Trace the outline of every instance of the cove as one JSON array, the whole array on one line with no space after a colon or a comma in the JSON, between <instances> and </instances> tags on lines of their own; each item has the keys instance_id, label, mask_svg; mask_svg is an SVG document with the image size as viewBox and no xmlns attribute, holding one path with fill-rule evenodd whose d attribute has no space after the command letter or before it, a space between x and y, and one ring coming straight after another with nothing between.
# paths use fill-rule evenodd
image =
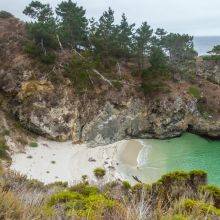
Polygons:
<instances>
[{"instance_id":1,"label":"cove","mask_svg":"<svg viewBox=\"0 0 220 220\"><path fill-rule=\"evenodd\" d=\"M185 133L180 137L167 140L157 140L153 139L143 140L139 140L143 143L143 147L137 159L138 161L138 168L136 169L126 166L122 166L123 172L126 173L125 178L131 179L131 175L137 175L143 181L147 183L151 183L156 181L164 174L170 172L179 170L183 171L200 170L205 170L208 174L208 183L220 186L220 140L209 140L193 134Z\"/></svg>"}]
</instances>

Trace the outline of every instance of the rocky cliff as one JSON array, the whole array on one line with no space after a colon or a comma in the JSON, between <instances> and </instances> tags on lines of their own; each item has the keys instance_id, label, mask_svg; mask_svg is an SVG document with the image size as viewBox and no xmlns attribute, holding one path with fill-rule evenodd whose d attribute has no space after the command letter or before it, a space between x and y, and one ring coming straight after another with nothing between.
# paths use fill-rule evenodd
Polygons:
<instances>
[{"instance_id":1,"label":"rocky cliff","mask_svg":"<svg viewBox=\"0 0 220 220\"><path fill-rule=\"evenodd\" d=\"M148 95L142 93L139 88L140 82L139 78L132 77L128 70L122 65L120 88L109 84L101 78L98 79L91 92L79 94L70 82L65 76L62 63L69 58L69 51L63 51L57 54L58 58L54 65L47 66L43 65L23 52L23 43L25 40L25 29L23 23L12 17L7 19L0 19L0 90L6 102L0 107L6 112L11 114L25 128L37 134L46 136L53 139L62 140L72 139L75 142L85 141L94 144L104 144L111 143L126 138L134 137L143 138L165 138L177 136L189 129L193 132L216 138L220 138L220 86L208 81L208 77L201 78L193 83L189 82L175 83L169 80L165 82L170 91L164 92L159 92ZM200 96L196 97L189 92L191 87L195 87L199 90ZM209 68L208 73L216 75L215 71Z\"/></svg>"}]
</instances>

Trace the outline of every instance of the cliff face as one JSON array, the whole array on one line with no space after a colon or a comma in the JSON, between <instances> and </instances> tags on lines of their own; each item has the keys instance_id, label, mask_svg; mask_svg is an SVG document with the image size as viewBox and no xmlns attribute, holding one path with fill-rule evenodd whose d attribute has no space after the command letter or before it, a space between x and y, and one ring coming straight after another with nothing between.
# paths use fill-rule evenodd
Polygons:
<instances>
[{"instance_id":1,"label":"cliff face","mask_svg":"<svg viewBox=\"0 0 220 220\"><path fill-rule=\"evenodd\" d=\"M218 60L205 60L201 57L197 59L197 76L200 76L211 81L215 83L220 84L220 61Z\"/></svg>"},{"instance_id":2,"label":"cliff face","mask_svg":"<svg viewBox=\"0 0 220 220\"><path fill-rule=\"evenodd\" d=\"M25 38L25 31L23 23L14 18L0 20L1 27L0 36L0 80L0 91L7 101L4 111L12 114L24 127L33 132L53 139L62 140L72 139L74 142L85 141L97 144L102 144L111 143L129 137L150 138L164 138L178 136L189 128L194 132L216 138L220 138L220 113L219 104L220 86L207 81L205 79L195 82L196 85L201 91L202 102L188 93L188 89L192 86L190 83L174 83L168 80L166 84L169 88L169 92L156 93L152 95L145 95L137 89L140 83L139 79L133 77L126 71L122 72L122 79L120 89L110 85L101 79L98 79L94 88L91 92L79 95L71 84L69 80L63 76L62 62L69 57L68 51L59 52L57 63L49 67L42 66L35 60L29 57L23 52L22 45ZM209 113L205 115L201 113L204 111ZM216 111L211 111L214 105Z\"/></svg>"}]
</instances>

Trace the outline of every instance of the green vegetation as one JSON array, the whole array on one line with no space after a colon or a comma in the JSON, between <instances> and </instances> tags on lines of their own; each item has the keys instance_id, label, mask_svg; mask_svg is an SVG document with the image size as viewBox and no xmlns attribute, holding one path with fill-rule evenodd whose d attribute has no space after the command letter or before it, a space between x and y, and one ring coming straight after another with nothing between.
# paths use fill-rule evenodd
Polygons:
<instances>
[{"instance_id":1,"label":"green vegetation","mask_svg":"<svg viewBox=\"0 0 220 220\"><path fill-rule=\"evenodd\" d=\"M97 168L93 171L94 173L94 175L98 178L103 178L104 177L106 173L105 169L101 168Z\"/></svg>"},{"instance_id":2,"label":"green vegetation","mask_svg":"<svg viewBox=\"0 0 220 220\"><path fill-rule=\"evenodd\" d=\"M0 158L8 158L7 149L8 151L8 145L7 147L6 142L4 136L1 136L0 134Z\"/></svg>"},{"instance_id":3,"label":"green vegetation","mask_svg":"<svg viewBox=\"0 0 220 220\"><path fill-rule=\"evenodd\" d=\"M123 180L122 185L125 190L127 190L131 189L131 186L129 182L128 181L124 181Z\"/></svg>"},{"instance_id":4,"label":"green vegetation","mask_svg":"<svg viewBox=\"0 0 220 220\"><path fill-rule=\"evenodd\" d=\"M200 99L201 97L201 93L198 87L194 86L190 86L192 87L189 87L188 92L190 95L197 99Z\"/></svg>"},{"instance_id":5,"label":"green vegetation","mask_svg":"<svg viewBox=\"0 0 220 220\"><path fill-rule=\"evenodd\" d=\"M180 181L185 180L190 178L190 174L186 172L182 171L178 171L170 173L169 173L162 176L160 180L157 182L166 183L170 183L172 181Z\"/></svg>"},{"instance_id":6,"label":"green vegetation","mask_svg":"<svg viewBox=\"0 0 220 220\"><path fill-rule=\"evenodd\" d=\"M212 61L220 61L220 55L204 55L206 56L202 56L203 60Z\"/></svg>"},{"instance_id":7,"label":"green vegetation","mask_svg":"<svg viewBox=\"0 0 220 220\"><path fill-rule=\"evenodd\" d=\"M211 51L209 51L209 53L217 55L220 55L220 45L215 45Z\"/></svg>"},{"instance_id":8,"label":"green vegetation","mask_svg":"<svg viewBox=\"0 0 220 220\"><path fill-rule=\"evenodd\" d=\"M183 206L186 211L193 212L191 211L196 210L202 213L203 214L207 214L205 215L209 214L213 215L220 216L220 209L218 209L212 205L210 204L204 203L203 201L199 201L190 199L187 199L183 201Z\"/></svg>"},{"instance_id":9,"label":"green vegetation","mask_svg":"<svg viewBox=\"0 0 220 220\"><path fill-rule=\"evenodd\" d=\"M99 219L103 214L107 212L110 213L117 207L117 202L111 199L100 193L98 189L95 187L88 186L83 184L80 184L68 190L60 192L51 196L47 205L48 207L53 209L58 206L58 205L62 207L62 208L68 216L72 216L85 217L88 219Z\"/></svg>"},{"instance_id":10,"label":"green vegetation","mask_svg":"<svg viewBox=\"0 0 220 220\"><path fill-rule=\"evenodd\" d=\"M31 142L29 145L29 146L34 148L37 147L38 147L38 143L34 142Z\"/></svg>"},{"instance_id":11,"label":"green vegetation","mask_svg":"<svg viewBox=\"0 0 220 220\"><path fill-rule=\"evenodd\" d=\"M10 13L6 11L2 11L4 10L0 11L0 18L5 18L3 19L9 18L14 16Z\"/></svg>"},{"instance_id":12,"label":"green vegetation","mask_svg":"<svg viewBox=\"0 0 220 220\"><path fill-rule=\"evenodd\" d=\"M192 174L197 180L206 173L198 170L189 173L179 172L172 173L165 175L165 179L169 178L169 185L165 182L161 182L150 185L139 183L131 188L131 193L123 189L130 189L128 182L115 181L104 185L90 185L84 182L68 187L67 183L59 182L47 185L34 180L28 180L23 176L13 173L5 173L1 174L0 183L0 219L52 219L59 218L92 219L144 219L146 215L151 219L171 220L200 219L218 219L220 215L220 209L217 208L218 203L213 204L212 199L208 199L203 195L213 190L217 196L220 190L216 187L204 185L199 187L200 181L190 187ZM188 185L184 185L182 192L181 190L181 181L184 182L185 178L189 180ZM172 197L175 193L179 193L180 197ZM25 198L28 198L25 203L20 201ZM139 211L139 206L144 211ZM151 209L148 209L150 204ZM166 204L165 206L160 204Z\"/></svg>"},{"instance_id":13,"label":"green vegetation","mask_svg":"<svg viewBox=\"0 0 220 220\"><path fill-rule=\"evenodd\" d=\"M17 199L13 193L9 192L4 192L0 187L0 219L21 219L22 215L22 207L21 202Z\"/></svg>"},{"instance_id":14,"label":"green vegetation","mask_svg":"<svg viewBox=\"0 0 220 220\"><path fill-rule=\"evenodd\" d=\"M205 192L211 194L212 195L220 198L220 189L218 187L211 185L204 185L200 187L201 192Z\"/></svg>"},{"instance_id":15,"label":"green vegetation","mask_svg":"<svg viewBox=\"0 0 220 220\"><path fill-rule=\"evenodd\" d=\"M65 72L65 76L70 79L77 91L84 92L91 90L93 84L98 76L94 73L94 69L99 71L105 75L109 74L113 77L115 70L115 66L123 62L133 62L133 70L137 76L141 76L142 82L140 85L145 94L156 92L168 92L168 88L166 88L164 77L176 72L185 73L190 62L194 62L194 57L196 54L193 48L193 40L192 36L169 33L162 29L157 29L155 33L146 21L142 23L140 27L135 27L135 24L129 24L128 20L125 14L122 15L120 24L115 24L114 11L110 8L102 14L98 20L90 19L86 19L86 10L72 1L63 1L56 7L55 14L49 4L44 4L39 1L33 1L24 9L24 13L35 21L27 23L27 31L29 40L23 48L26 52L40 61L47 65L55 63L57 50L67 50L74 54L72 60L64 64ZM113 84L116 89L120 89L121 84L118 80L114 80ZM142 73L148 71L148 76Z\"/></svg>"}]
</instances>

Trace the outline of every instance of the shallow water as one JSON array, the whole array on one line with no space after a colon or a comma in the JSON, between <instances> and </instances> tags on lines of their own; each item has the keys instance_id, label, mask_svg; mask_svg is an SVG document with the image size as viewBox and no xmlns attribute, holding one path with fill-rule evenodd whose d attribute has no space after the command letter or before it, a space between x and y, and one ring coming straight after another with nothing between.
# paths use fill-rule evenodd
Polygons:
<instances>
[{"instance_id":1,"label":"shallow water","mask_svg":"<svg viewBox=\"0 0 220 220\"><path fill-rule=\"evenodd\" d=\"M180 137L168 140L151 140L153 139L146 140L142 140L144 147L139 155L138 160L139 165L138 170L132 168L124 167L124 172L127 172L127 176L130 180L131 175L137 175L142 181L150 183L155 181L159 179L163 174L173 171L180 170L188 171L197 169L204 170L208 172L208 180L210 184L220 185L220 141L216 141L205 139L199 136L192 134L186 133Z\"/></svg>"}]
</instances>

